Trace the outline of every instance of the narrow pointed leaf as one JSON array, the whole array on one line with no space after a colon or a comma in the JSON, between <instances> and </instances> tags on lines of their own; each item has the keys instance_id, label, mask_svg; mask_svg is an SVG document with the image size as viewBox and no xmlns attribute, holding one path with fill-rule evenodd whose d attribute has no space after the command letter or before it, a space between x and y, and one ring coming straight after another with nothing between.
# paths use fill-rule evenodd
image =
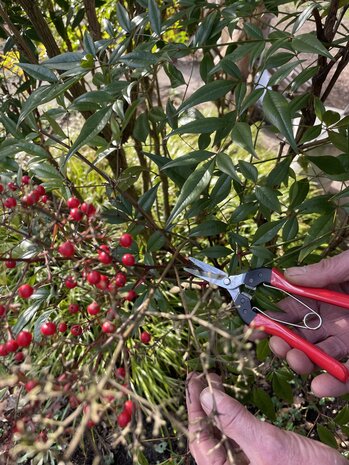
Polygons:
<instances>
[{"instance_id":1,"label":"narrow pointed leaf","mask_svg":"<svg viewBox=\"0 0 349 465\"><path fill-rule=\"evenodd\" d=\"M267 90L263 102L263 109L267 119L283 134L293 150L297 153L298 149L297 144L294 138L291 118L289 109L289 105L286 99L280 94L278 92Z\"/></svg>"},{"instance_id":2,"label":"narrow pointed leaf","mask_svg":"<svg viewBox=\"0 0 349 465\"><path fill-rule=\"evenodd\" d=\"M105 127L109 120L111 116L112 112L112 108L106 107L96 112L90 117L86 121L79 135L67 154L66 161L67 162L75 152L79 150L82 146L87 144L91 140Z\"/></svg>"},{"instance_id":3,"label":"narrow pointed leaf","mask_svg":"<svg viewBox=\"0 0 349 465\"><path fill-rule=\"evenodd\" d=\"M210 82L201 87L190 96L187 100L182 103L178 109L178 113L182 112L199 104L210 101L214 101L220 98L225 96L229 91L231 91L235 84L233 81L223 80L215 80L217 81Z\"/></svg>"},{"instance_id":4,"label":"narrow pointed leaf","mask_svg":"<svg viewBox=\"0 0 349 465\"><path fill-rule=\"evenodd\" d=\"M157 36L161 36L161 16L159 8L155 0L148 0L148 5L149 17L152 30L155 32Z\"/></svg>"},{"instance_id":5,"label":"narrow pointed leaf","mask_svg":"<svg viewBox=\"0 0 349 465\"><path fill-rule=\"evenodd\" d=\"M120 2L119 1L116 5L116 15L119 23L121 27L124 31L128 33L131 32L132 28L132 24L129 18L128 12Z\"/></svg>"},{"instance_id":6,"label":"narrow pointed leaf","mask_svg":"<svg viewBox=\"0 0 349 465\"><path fill-rule=\"evenodd\" d=\"M214 167L214 162L211 162L203 167L198 169L191 174L186 181L183 186L181 190L180 194L174 207L168 219L167 226L178 216L178 214L182 211L194 201L198 198L203 191L208 185L211 179Z\"/></svg>"},{"instance_id":7,"label":"narrow pointed leaf","mask_svg":"<svg viewBox=\"0 0 349 465\"><path fill-rule=\"evenodd\" d=\"M307 34L302 34L298 36L293 39L292 44L293 48L298 52L313 53L324 56L332 60L333 58L332 56L319 39L312 33L305 33Z\"/></svg>"},{"instance_id":8,"label":"narrow pointed leaf","mask_svg":"<svg viewBox=\"0 0 349 465\"><path fill-rule=\"evenodd\" d=\"M237 122L231 131L231 135L233 142L240 146L255 157L258 158L258 157L255 151L253 143L252 138L251 128L249 124L242 122Z\"/></svg>"},{"instance_id":9,"label":"narrow pointed leaf","mask_svg":"<svg viewBox=\"0 0 349 465\"><path fill-rule=\"evenodd\" d=\"M18 67L19 65L24 71L35 79L43 81L51 82L51 83L59 81L56 75L49 69L42 65L31 64L27 63L18 63Z\"/></svg>"},{"instance_id":10,"label":"narrow pointed leaf","mask_svg":"<svg viewBox=\"0 0 349 465\"><path fill-rule=\"evenodd\" d=\"M230 157L225 153L222 152L216 155L216 165L218 169L232 178L241 185L241 181L239 178L235 169L235 167Z\"/></svg>"}]
</instances>

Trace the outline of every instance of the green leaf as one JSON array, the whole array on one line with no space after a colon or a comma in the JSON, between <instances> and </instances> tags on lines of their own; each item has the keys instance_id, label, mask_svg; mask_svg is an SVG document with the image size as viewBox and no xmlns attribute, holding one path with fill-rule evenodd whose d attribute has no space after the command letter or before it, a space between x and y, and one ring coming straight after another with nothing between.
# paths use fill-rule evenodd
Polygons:
<instances>
[{"instance_id":1,"label":"green leaf","mask_svg":"<svg viewBox=\"0 0 349 465\"><path fill-rule=\"evenodd\" d=\"M68 52L61 54L44 61L42 64L46 67L50 69L61 70L68 70L79 66L81 61L86 54L83 52Z\"/></svg>"},{"instance_id":2,"label":"green leaf","mask_svg":"<svg viewBox=\"0 0 349 465\"><path fill-rule=\"evenodd\" d=\"M179 70L171 63L166 63L164 66L164 70L169 78L171 83L171 88L175 88L182 85L185 85L186 83L184 79L183 75L180 70Z\"/></svg>"},{"instance_id":3,"label":"green leaf","mask_svg":"<svg viewBox=\"0 0 349 465\"><path fill-rule=\"evenodd\" d=\"M276 417L275 413L275 409L272 400L268 394L262 389L258 388L253 388L253 401L256 406L271 420L274 421Z\"/></svg>"},{"instance_id":4,"label":"green leaf","mask_svg":"<svg viewBox=\"0 0 349 465\"><path fill-rule=\"evenodd\" d=\"M293 400L293 394L291 386L288 378L277 372L275 372L272 376L272 385L274 393L281 399L291 404Z\"/></svg>"},{"instance_id":5,"label":"green leaf","mask_svg":"<svg viewBox=\"0 0 349 465\"><path fill-rule=\"evenodd\" d=\"M259 361L265 361L270 354L271 354L271 350L269 346L269 340L267 339L261 339L263 340L256 341L256 356Z\"/></svg>"},{"instance_id":6,"label":"green leaf","mask_svg":"<svg viewBox=\"0 0 349 465\"><path fill-rule=\"evenodd\" d=\"M131 187L138 179L144 168L140 166L132 166L130 167L125 169L116 180L116 184L119 190L124 191L125 191Z\"/></svg>"},{"instance_id":7,"label":"green leaf","mask_svg":"<svg viewBox=\"0 0 349 465\"><path fill-rule=\"evenodd\" d=\"M337 414L334 419L333 419L335 423L342 426L345 425L349 424L349 406L347 405L345 405Z\"/></svg>"},{"instance_id":8,"label":"green leaf","mask_svg":"<svg viewBox=\"0 0 349 465\"><path fill-rule=\"evenodd\" d=\"M296 60L298 61L293 61L282 66L274 72L269 80L268 85L271 87L278 84L291 74L297 64L301 64L304 60Z\"/></svg>"},{"instance_id":9,"label":"green leaf","mask_svg":"<svg viewBox=\"0 0 349 465\"><path fill-rule=\"evenodd\" d=\"M194 121L187 123L171 132L167 137L170 137L176 134L201 134L205 133L210 134L225 127L225 122L224 118L214 117L208 117L206 118L201 118Z\"/></svg>"},{"instance_id":10,"label":"green leaf","mask_svg":"<svg viewBox=\"0 0 349 465\"><path fill-rule=\"evenodd\" d=\"M243 103L239 112L239 115L243 114L247 109L253 107L258 100L262 97L266 89L262 88L258 88L260 89L255 89L247 96L243 102Z\"/></svg>"},{"instance_id":11,"label":"green leaf","mask_svg":"<svg viewBox=\"0 0 349 465\"><path fill-rule=\"evenodd\" d=\"M149 17L152 30L156 33L157 37L161 35L161 14L158 6L155 0L148 0L148 5Z\"/></svg>"},{"instance_id":12,"label":"green leaf","mask_svg":"<svg viewBox=\"0 0 349 465\"><path fill-rule=\"evenodd\" d=\"M235 169L235 167L230 157L226 153L222 152L218 153L215 160L216 160L216 166L218 169L232 178L241 185L241 181L239 178Z\"/></svg>"},{"instance_id":13,"label":"green leaf","mask_svg":"<svg viewBox=\"0 0 349 465\"><path fill-rule=\"evenodd\" d=\"M147 68L154 65L158 62L158 58L153 54L149 52L136 50L129 53L119 58L119 61L123 63L132 68Z\"/></svg>"},{"instance_id":14,"label":"green leaf","mask_svg":"<svg viewBox=\"0 0 349 465\"><path fill-rule=\"evenodd\" d=\"M148 252L154 252L161 249L166 243L166 238L163 232L159 231L155 231L149 238L147 244L147 248Z\"/></svg>"},{"instance_id":15,"label":"green leaf","mask_svg":"<svg viewBox=\"0 0 349 465\"><path fill-rule=\"evenodd\" d=\"M197 150L199 151L194 151L170 161L163 166L160 170L165 170L177 166L189 166L196 165L203 161L205 161L213 156L214 154L213 152L202 150Z\"/></svg>"},{"instance_id":16,"label":"green leaf","mask_svg":"<svg viewBox=\"0 0 349 465\"><path fill-rule=\"evenodd\" d=\"M18 120L18 125L36 108L40 105L47 103L57 97L63 94L80 78L75 77L68 80L61 84L56 84L41 86L32 93L24 103L22 107L22 111Z\"/></svg>"},{"instance_id":17,"label":"green leaf","mask_svg":"<svg viewBox=\"0 0 349 465\"><path fill-rule=\"evenodd\" d=\"M36 176L43 180L56 180L60 182L58 183L62 183L64 179L61 173L52 165L45 163L35 163L28 166L31 173Z\"/></svg>"},{"instance_id":18,"label":"green leaf","mask_svg":"<svg viewBox=\"0 0 349 465\"><path fill-rule=\"evenodd\" d=\"M101 132L108 122L112 114L112 107L107 107L97 111L91 116L87 119L79 135L70 149L66 157L65 164L77 150L78 151L81 147L85 145L98 134Z\"/></svg>"},{"instance_id":19,"label":"green leaf","mask_svg":"<svg viewBox=\"0 0 349 465\"><path fill-rule=\"evenodd\" d=\"M297 216L293 216L287 220L283 228L282 234L283 240L287 242L293 240L296 236L298 233L299 228L298 225L298 221Z\"/></svg>"},{"instance_id":20,"label":"green leaf","mask_svg":"<svg viewBox=\"0 0 349 465\"><path fill-rule=\"evenodd\" d=\"M139 115L136 120L134 126L133 132L133 136L138 140L144 143L149 135L150 129L149 123L148 116L146 112L144 112Z\"/></svg>"},{"instance_id":21,"label":"green leaf","mask_svg":"<svg viewBox=\"0 0 349 465\"><path fill-rule=\"evenodd\" d=\"M318 4L314 2L313 2L309 5L297 16L292 29L292 34L295 34L304 24L309 18L315 8L319 8Z\"/></svg>"},{"instance_id":22,"label":"green leaf","mask_svg":"<svg viewBox=\"0 0 349 465\"><path fill-rule=\"evenodd\" d=\"M210 101L214 101L219 99L225 96L228 92L232 90L233 86L235 85L233 81L223 80L215 80L217 81L210 82L202 86L197 90L185 101L181 104L177 111L178 113L189 109L199 104Z\"/></svg>"},{"instance_id":23,"label":"green leaf","mask_svg":"<svg viewBox=\"0 0 349 465\"><path fill-rule=\"evenodd\" d=\"M349 141L348 137L343 134L328 130L328 135L330 140L337 148L343 152L348 152L349 150Z\"/></svg>"},{"instance_id":24,"label":"green leaf","mask_svg":"<svg viewBox=\"0 0 349 465\"><path fill-rule=\"evenodd\" d=\"M225 257L231 254L232 254L232 250L224 246L218 245L214 246L213 246L205 248L200 251L200 254L205 256L209 258L220 258Z\"/></svg>"},{"instance_id":25,"label":"green leaf","mask_svg":"<svg viewBox=\"0 0 349 465\"><path fill-rule=\"evenodd\" d=\"M322 43L317 38L314 33L310 32L312 33L307 33L296 36L292 41L292 45L295 50L299 52L311 53L315 53L315 54L324 56L332 60L333 58L332 56Z\"/></svg>"},{"instance_id":26,"label":"green leaf","mask_svg":"<svg viewBox=\"0 0 349 465\"><path fill-rule=\"evenodd\" d=\"M96 56L96 49L95 44L91 36L88 31L85 31L83 38L83 47L85 51L86 52L94 57Z\"/></svg>"},{"instance_id":27,"label":"green leaf","mask_svg":"<svg viewBox=\"0 0 349 465\"><path fill-rule=\"evenodd\" d=\"M22 312L21 313L16 323L12 328L12 331L14 335L16 335L30 322L37 312L42 304L42 301L36 301Z\"/></svg>"},{"instance_id":28,"label":"green leaf","mask_svg":"<svg viewBox=\"0 0 349 465\"><path fill-rule=\"evenodd\" d=\"M309 181L305 178L298 181L295 181L291 186L289 192L289 209L292 210L299 206L306 198L309 191Z\"/></svg>"},{"instance_id":29,"label":"green leaf","mask_svg":"<svg viewBox=\"0 0 349 465\"><path fill-rule=\"evenodd\" d=\"M128 12L120 2L117 2L116 7L116 15L119 23L121 27L125 32L130 33L132 29L132 24L129 18Z\"/></svg>"},{"instance_id":30,"label":"green leaf","mask_svg":"<svg viewBox=\"0 0 349 465\"><path fill-rule=\"evenodd\" d=\"M27 63L18 63L18 67L19 65L24 71L35 79L43 81L52 82L50 83L56 82L59 80L58 79L54 73L49 69L42 65L31 64Z\"/></svg>"},{"instance_id":31,"label":"green leaf","mask_svg":"<svg viewBox=\"0 0 349 465\"><path fill-rule=\"evenodd\" d=\"M243 221L252 216L256 213L258 209L258 205L255 203L243 203L237 207L232 214L229 223L237 223L241 221Z\"/></svg>"},{"instance_id":32,"label":"green leaf","mask_svg":"<svg viewBox=\"0 0 349 465\"><path fill-rule=\"evenodd\" d=\"M264 206L270 210L275 211L280 213L281 211L281 207L277 194L275 190L269 187L265 186L256 186L255 190L255 194L258 201Z\"/></svg>"},{"instance_id":33,"label":"green leaf","mask_svg":"<svg viewBox=\"0 0 349 465\"><path fill-rule=\"evenodd\" d=\"M208 185L211 179L214 167L214 162L210 162L203 167L198 169L191 174L186 181L183 186L181 190L180 194L167 222L167 226L177 217L179 213L199 197L202 192Z\"/></svg>"},{"instance_id":34,"label":"green leaf","mask_svg":"<svg viewBox=\"0 0 349 465\"><path fill-rule=\"evenodd\" d=\"M307 232L304 242L299 254L299 261L301 262L314 250L320 245L327 241L328 237L332 230L333 226L333 213L322 216L316 219L312 224L310 228Z\"/></svg>"},{"instance_id":35,"label":"green leaf","mask_svg":"<svg viewBox=\"0 0 349 465\"><path fill-rule=\"evenodd\" d=\"M293 150L297 153L298 151L298 147L293 135L292 122L289 109L289 105L286 99L282 95L275 91L267 90L263 102L263 110L265 114L267 119L283 134L291 146Z\"/></svg>"},{"instance_id":36,"label":"green leaf","mask_svg":"<svg viewBox=\"0 0 349 465\"><path fill-rule=\"evenodd\" d=\"M257 230L253 238L252 242L255 246L256 245L264 244L272 240L277 234L285 222L285 219L283 219L276 221L268 222L260 226Z\"/></svg>"},{"instance_id":37,"label":"green leaf","mask_svg":"<svg viewBox=\"0 0 349 465\"><path fill-rule=\"evenodd\" d=\"M257 182L258 176L258 171L256 167L251 163L247 162L243 160L239 160L238 165L239 163L239 169L242 175L247 179L249 179L253 181L253 182Z\"/></svg>"},{"instance_id":38,"label":"green leaf","mask_svg":"<svg viewBox=\"0 0 349 465\"><path fill-rule=\"evenodd\" d=\"M310 156L306 157L307 159L313 163L322 171L327 174L334 175L343 173L344 168L338 157L327 155L324 155L320 156Z\"/></svg>"},{"instance_id":39,"label":"green leaf","mask_svg":"<svg viewBox=\"0 0 349 465\"><path fill-rule=\"evenodd\" d=\"M253 155L254 157L258 158L258 157L255 151L253 143L252 138L251 128L249 124L242 122L237 122L231 131L231 135L233 142L240 146L249 153Z\"/></svg>"},{"instance_id":40,"label":"green leaf","mask_svg":"<svg viewBox=\"0 0 349 465\"><path fill-rule=\"evenodd\" d=\"M283 181L286 185L288 179L291 160L292 159L286 158L280 162L277 162L276 166L274 167L268 175L267 180L267 184L271 186L280 186Z\"/></svg>"},{"instance_id":41,"label":"green leaf","mask_svg":"<svg viewBox=\"0 0 349 465\"><path fill-rule=\"evenodd\" d=\"M338 447L336 439L334 435L329 429L324 426L318 423L317 428L317 433L321 442L327 445L336 449Z\"/></svg>"},{"instance_id":42,"label":"green leaf","mask_svg":"<svg viewBox=\"0 0 349 465\"><path fill-rule=\"evenodd\" d=\"M157 183L157 184L143 194L139 199L138 204L141 208L147 212L150 211L155 201L157 196L157 192L160 185L160 183Z\"/></svg>"},{"instance_id":43,"label":"green leaf","mask_svg":"<svg viewBox=\"0 0 349 465\"><path fill-rule=\"evenodd\" d=\"M214 220L208 220L198 225L191 230L189 234L189 237L201 237L199 236L206 237L213 236L217 235L226 231L227 226L225 222Z\"/></svg>"}]
</instances>

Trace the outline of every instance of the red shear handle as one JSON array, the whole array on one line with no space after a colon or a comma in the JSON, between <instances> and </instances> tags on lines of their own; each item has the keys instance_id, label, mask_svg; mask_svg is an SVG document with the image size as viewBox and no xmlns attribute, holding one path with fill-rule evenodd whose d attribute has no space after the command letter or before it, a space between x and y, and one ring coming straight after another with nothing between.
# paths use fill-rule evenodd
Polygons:
<instances>
[{"instance_id":1,"label":"red shear handle","mask_svg":"<svg viewBox=\"0 0 349 465\"><path fill-rule=\"evenodd\" d=\"M325 370L330 374L342 382L346 382L349 378L349 371L346 366L327 354L323 351L296 334L286 327L279 323L262 314L257 314L255 318L250 322L250 327L261 330L271 335L275 335L280 337L288 343L292 347L300 350L308 356L316 365Z\"/></svg>"},{"instance_id":2,"label":"red shear handle","mask_svg":"<svg viewBox=\"0 0 349 465\"><path fill-rule=\"evenodd\" d=\"M272 271L270 284L277 288L299 296L308 297L320 301L328 303L349 309L349 295L326 289L319 288L305 287L295 285L287 281L284 275L277 269L273 268ZM314 280L316 280L316 276L314 276Z\"/></svg>"}]
</instances>

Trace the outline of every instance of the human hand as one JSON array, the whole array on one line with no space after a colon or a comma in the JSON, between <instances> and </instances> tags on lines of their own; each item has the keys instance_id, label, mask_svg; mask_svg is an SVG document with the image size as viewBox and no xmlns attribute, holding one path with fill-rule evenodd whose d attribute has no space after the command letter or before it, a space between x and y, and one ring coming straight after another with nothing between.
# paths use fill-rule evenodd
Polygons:
<instances>
[{"instance_id":1,"label":"human hand","mask_svg":"<svg viewBox=\"0 0 349 465\"><path fill-rule=\"evenodd\" d=\"M347 357L349 353L349 309L344 309L335 305L317 302L309 299L303 299L308 305L316 310L323 317L323 325L317 330L312 330L295 328L294 331L336 359L342 359ZM294 284L311 287L329 287L334 290L344 293L349 293L349 250L334 257L323 260L316 264L302 267L293 267L285 271L285 278ZM271 350L278 356L287 360L290 367L299 374L309 374L315 369L314 365L304 353L297 349L293 349L280 337L272 336L269 343ZM315 377L311 384L311 388L315 395L320 397L329 396L338 396L349 392L349 381L343 383L325 372ZM287 298L278 304L285 314L272 312L271 316L292 323L301 323L306 308L291 298ZM349 369L349 361L347 365Z\"/></svg>"},{"instance_id":2,"label":"human hand","mask_svg":"<svg viewBox=\"0 0 349 465\"><path fill-rule=\"evenodd\" d=\"M187 395L187 403L190 440L190 450L195 460L198 465L268 465L272 464L293 465L348 465L348 461L333 449L317 441L309 439L292 432L286 432L270 424L257 419L241 404L226 394L219 376L215 374L209 374L207 381L202 374L192 373L188 376Z\"/></svg>"}]
</instances>

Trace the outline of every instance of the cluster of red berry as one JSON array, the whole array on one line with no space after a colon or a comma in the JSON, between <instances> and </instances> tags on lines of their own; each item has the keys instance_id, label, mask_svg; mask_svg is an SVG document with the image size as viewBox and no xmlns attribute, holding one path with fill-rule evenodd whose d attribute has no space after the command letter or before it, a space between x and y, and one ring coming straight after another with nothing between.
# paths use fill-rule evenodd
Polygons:
<instances>
[{"instance_id":1,"label":"cluster of red berry","mask_svg":"<svg viewBox=\"0 0 349 465\"><path fill-rule=\"evenodd\" d=\"M44 262L49 270L46 282L57 285L64 275L59 305L48 318L37 327L42 337L41 345L49 338L57 340L59 332L63 337L68 332L76 338L83 335L85 329L96 328L96 321L100 328L99 338L114 335L123 320L116 310L123 305L131 311L128 303L134 302L138 296L136 290L138 286L144 282L144 277L137 275L135 254L123 249L134 249L135 243L132 235L124 232L119 238L117 247L112 248L101 226L101 220L96 208L93 204L80 201L77 197L70 197L63 206L53 198L50 203L43 185L34 186L32 180L27 176L22 176L21 187L11 182L5 187L0 183L0 196L3 206L3 214L8 216L15 213L14 207L27 209L38 202L46 204L45 209L51 213L52 223L52 233L46 242L40 239L40 245L44 244L36 256L26 260L9 251L2 261L10 273L17 273L16 266L25 264L27 273L32 263ZM42 280L35 281L33 272L29 282L19 285L10 295L0 297L0 315L5 331L0 334L0 357L12 356L17 363L22 363L26 356L25 349L32 345L34 333L24 328L16 334L13 328L18 316L12 309L15 303L17 309L22 303L16 296L25 301L34 297L40 292ZM123 428L131 421L134 405L131 400L127 400L117 418L118 425ZM28 393L40 383L35 379L26 379L25 374L22 383ZM146 345L152 340L148 331L140 331L139 340ZM124 367L119 367L117 376L125 378L126 374ZM79 301L91 298L92 302L85 304ZM135 278L135 283L129 282L130 276ZM81 339L74 339L78 345ZM110 309L103 311L104 306ZM9 196L10 190L14 195ZM20 279L24 277L22 272ZM13 281L15 275L11 275Z\"/></svg>"},{"instance_id":2,"label":"cluster of red berry","mask_svg":"<svg viewBox=\"0 0 349 465\"><path fill-rule=\"evenodd\" d=\"M40 201L45 204L48 200L48 196L46 195L46 191L44 185L39 185L35 186L31 191L30 187L31 183L31 179L28 175L23 175L20 186L13 182L8 182L6 187L2 184L0 184L0 190L1 200L3 208L10 209L14 209L17 205L18 199L23 206L32 206ZM17 195L14 194L16 191Z\"/></svg>"}]
</instances>

